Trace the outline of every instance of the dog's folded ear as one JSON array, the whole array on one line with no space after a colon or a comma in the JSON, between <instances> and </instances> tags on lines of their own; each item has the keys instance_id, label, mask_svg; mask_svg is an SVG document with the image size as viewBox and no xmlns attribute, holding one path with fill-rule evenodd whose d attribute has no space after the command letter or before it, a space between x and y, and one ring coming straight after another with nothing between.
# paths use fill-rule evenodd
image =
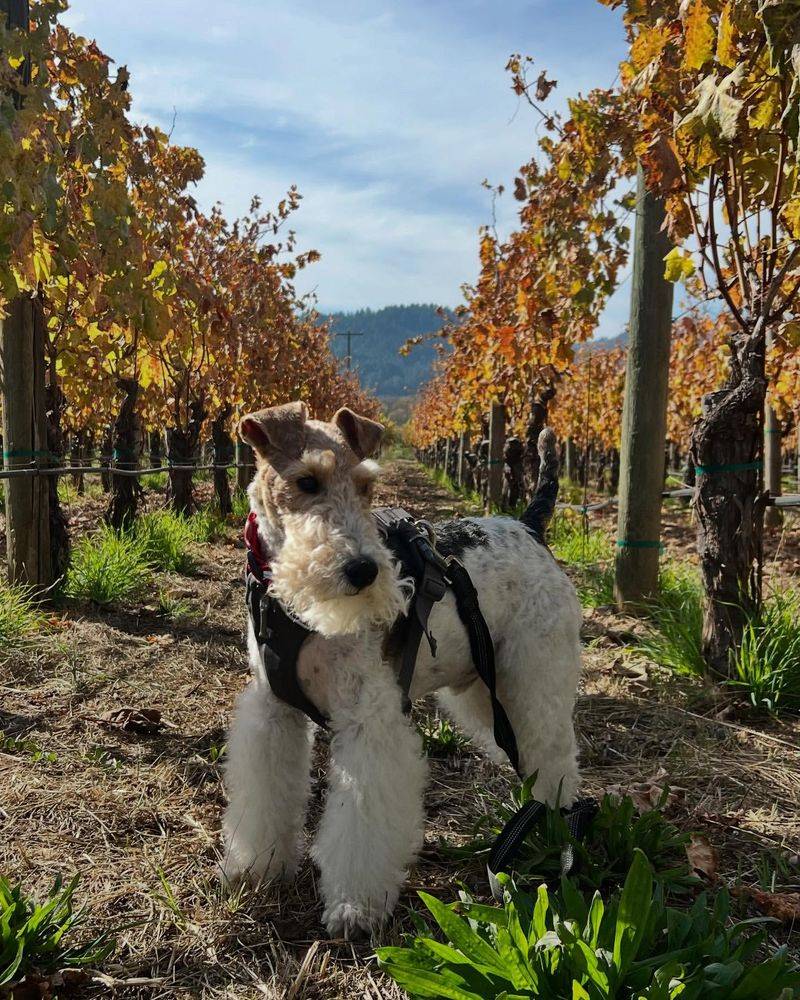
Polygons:
<instances>
[{"instance_id":1,"label":"dog's folded ear","mask_svg":"<svg viewBox=\"0 0 800 1000\"><path fill-rule=\"evenodd\" d=\"M307 405L300 400L290 403L264 409L244 416L239 423L239 435L248 444L252 446L259 455L273 466L277 471L300 458L305 446L305 426L308 415Z\"/></svg>"},{"instance_id":2,"label":"dog's folded ear","mask_svg":"<svg viewBox=\"0 0 800 1000\"><path fill-rule=\"evenodd\" d=\"M384 434L384 426L368 418L358 415L346 407L342 407L335 414L332 421L342 434L348 444L358 457L362 460L371 456L377 451Z\"/></svg>"}]
</instances>

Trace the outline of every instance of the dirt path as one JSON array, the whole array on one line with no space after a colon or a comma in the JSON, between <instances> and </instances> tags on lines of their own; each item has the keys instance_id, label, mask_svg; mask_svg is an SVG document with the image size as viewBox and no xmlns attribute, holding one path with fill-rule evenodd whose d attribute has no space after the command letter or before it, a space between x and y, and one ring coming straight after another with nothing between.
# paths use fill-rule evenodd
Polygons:
<instances>
[{"instance_id":1,"label":"dirt path","mask_svg":"<svg viewBox=\"0 0 800 1000\"><path fill-rule=\"evenodd\" d=\"M205 547L200 571L191 577L159 574L158 585L186 603L191 613L176 623L165 620L151 603L111 613L85 611L69 618L35 647L11 654L0 668L0 871L30 890L43 893L57 876L80 872L79 901L88 905L88 926L120 927L117 950L93 984L84 984L78 995L155 998L285 997L297 980L297 998L400 997L369 960L371 949L322 940L314 870L306 863L294 888L225 900L218 886L218 832L223 799L220 762L231 704L248 677L243 638L242 550L234 527L223 542ZM618 639L631 624L602 611L586 616L586 671L577 715L586 788L596 794L611 787L645 782L678 787L669 813L678 825L702 828L721 849L724 874L751 874L759 850L782 847L800 853L800 726L738 719L707 691L650 668L630 668ZM486 795L510 788L511 769L494 767L467 749L431 760L426 847L384 940L394 941L411 926L407 915L419 887L450 897L457 879L485 892L480 866L458 866L437 847L439 841L462 842L487 806ZM389 462L378 500L435 520L463 511L463 505L411 461ZM122 706L160 709L164 725L155 729L123 729L103 717ZM324 739L318 754L311 818L315 821L323 794Z\"/></svg>"}]
</instances>

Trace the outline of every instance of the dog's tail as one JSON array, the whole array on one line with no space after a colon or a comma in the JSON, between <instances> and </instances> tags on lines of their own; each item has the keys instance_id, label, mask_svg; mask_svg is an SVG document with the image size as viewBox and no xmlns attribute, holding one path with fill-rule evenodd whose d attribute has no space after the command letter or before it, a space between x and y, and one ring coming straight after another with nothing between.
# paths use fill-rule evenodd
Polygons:
<instances>
[{"instance_id":1,"label":"dog's tail","mask_svg":"<svg viewBox=\"0 0 800 1000\"><path fill-rule=\"evenodd\" d=\"M540 461L538 481L533 499L520 518L521 522L539 543L545 544L546 530L555 508L559 485L558 477L559 469L556 438L552 429L546 426L540 434L538 440L538 450Z\"/></svg>"}]
</instances>

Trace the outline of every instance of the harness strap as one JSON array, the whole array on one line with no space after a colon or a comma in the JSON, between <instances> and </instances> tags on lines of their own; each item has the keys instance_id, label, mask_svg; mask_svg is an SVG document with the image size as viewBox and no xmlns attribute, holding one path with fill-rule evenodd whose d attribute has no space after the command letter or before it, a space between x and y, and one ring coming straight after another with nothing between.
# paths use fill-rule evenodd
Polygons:
<instances>
[{"instance_id":1,"label":"harness strap","mask_svg":"<svg viewBox=\"0 0 800 1000\"><path fill-rule=\"evenodd\" d=\"M269 595L266 585L258 580L252 572L247 574L247 603L257 642L262 663L271 689L277 698L304 713L319 726L327 728L328 720L305 694L300 685L296 668L300 648L313 631L287 614L280 604ZM292 668L286 668L287 662Z\"/></svg>"},{"instance_id":2,"label":"harness strap","mask_svg":"<svg viewBox=\"0 0 800 1000\"><path fill-rule=\"evenodd\" d=\"M519 753L514 731L503 706L497 697L496 686L496 670L492 638L478 602L477 591L466 569L456 559L449 559L447 566L447 576L455 596L458 614L467 630L473 662L480 677L489 691L493 715L493 730L496 743L507 755L516 772L520 777Z\"/></svg>"}]
</instances>

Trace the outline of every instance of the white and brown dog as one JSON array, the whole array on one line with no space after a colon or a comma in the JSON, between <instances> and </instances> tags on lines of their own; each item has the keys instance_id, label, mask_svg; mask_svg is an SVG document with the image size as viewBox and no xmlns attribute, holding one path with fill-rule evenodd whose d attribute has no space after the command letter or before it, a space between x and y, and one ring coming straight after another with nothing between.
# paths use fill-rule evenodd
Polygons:
<instances>
[{"instance_id":1,"label":"white and brown dog","mask_svg":"<svg viewBox=\"0 0 800 1000\"><path fill-rule=\"evenodd\" d=\"M423 843L425 766L419 734L403 710L395 666L381 655L386 632L408 604L409 588L377 530L369 509L378 466L370 458L381 444L382 425L341 408L330 423L308 419L306 404L296 402L251 414L241 421L240 434L256 450L258 469L249 491L261 544L270 557L273 596L315 632L299 651L298 674L302 690L330 721L331 737L327 798L312 854L320 869L325 925L332 937L374 931L392 912L408 867ZM572 715L580 667L580 608L572 585L545 547L537 543L522 523L509 517L466 518L436 526L439 551L459 557L472 577L495 645L498 695L515 731L523 774L537 772L536 797L554 803L561 785L561 805L571 804L577 790L578 772ZM253 678L238 700L228 739L224 874L229 881L293 877L302 845L315 727L303 713L276 698L267 681L251 625L248 644ZM492 736L493 717L488 692L473 667L467 634L450 592L432 610L429 625L438 645L436 658L423 642L411 691L414 700L435 692L443 708L469 737L483 746L493 759L504 760ZM554 447L552 434L545 432L542 447Z\"/></svg>"}]
</instances>

